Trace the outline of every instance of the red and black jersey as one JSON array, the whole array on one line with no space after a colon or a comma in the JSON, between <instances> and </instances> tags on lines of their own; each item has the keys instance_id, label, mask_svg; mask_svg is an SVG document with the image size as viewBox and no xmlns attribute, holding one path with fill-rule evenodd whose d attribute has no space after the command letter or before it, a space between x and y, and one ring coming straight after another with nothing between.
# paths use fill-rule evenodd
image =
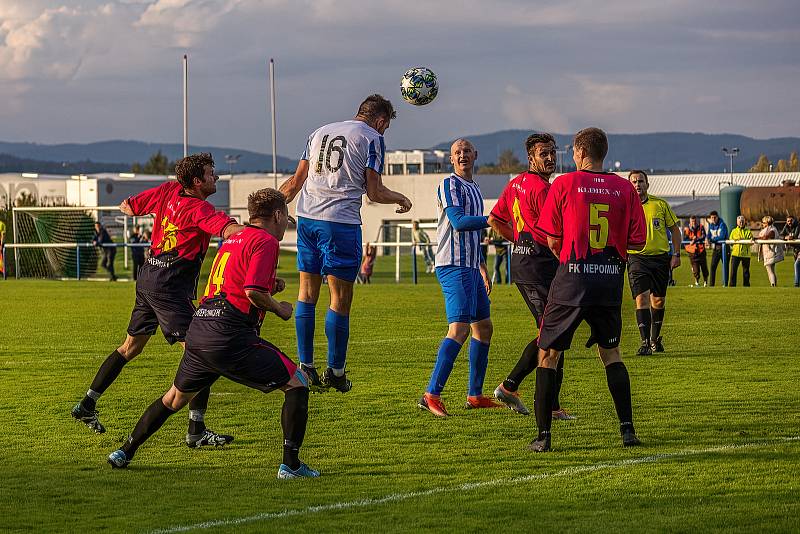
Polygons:
<instances>
[{"instance_id":1,"label":"red and black jersey","mask_svg":"<svg viewBox=\"0 0 800 534\"><path fill-rule=\"evenodd\" d=\"M517 283L539 282L542 261L556 261L547 245L547 236L537 225L539 218L550 188L549 181L537 173L524 172L513 179L507 184L491 213L495 219L512 226L514 237L514 245L511 261L512 276Z\"/></svg>"},{"instance_id":2,"label":"red and black jersey","mask_svg":"<svg viewBox=\"0 0 800 534\"><path fill-rule=\"evenodd\" d=\"M152 234L151 256L140 269L136 287L143 290L195 298L200 269L212 235L221 235L225 228L236 221L222 212L217 210L207 201L185 195L179 182L167 182L159 186L145 191L128 199L129 204L135 215L153 214L155 218Z\"/></svg>"},{"instance_id":3,"label":"red and black jersey","mask_svg":"<svg viewBox=\"0 0 800 534\"><path fill-rule=\"evenodd\" d=\"M572 306L591 305L616 305L621 303L625 263L628 249L642 248L646 239L646 228L644 215L638 195L630 182L612 173L585 171L577 171L560 176L552 185L539 218L538 227L548 235L562 240L558 271L551 287L548 301Z\"/></svg>"},{"instance_id":4,"label":"red and black jersey","mask_svg":"<svg viewBox=\"0 0 800 534\"><path fill-rule=\"evenodd\" d=\"M260 327L265 312L253 306L246 294L246 290L256 290L272 294L274 290L279 252L279 241L265 230L248 224L244 229L232 235L224 241L215 258L207 284L195 317L214 319L224 323L234 330L245 328L249 329Z\"/></svg>"}]
</instances>

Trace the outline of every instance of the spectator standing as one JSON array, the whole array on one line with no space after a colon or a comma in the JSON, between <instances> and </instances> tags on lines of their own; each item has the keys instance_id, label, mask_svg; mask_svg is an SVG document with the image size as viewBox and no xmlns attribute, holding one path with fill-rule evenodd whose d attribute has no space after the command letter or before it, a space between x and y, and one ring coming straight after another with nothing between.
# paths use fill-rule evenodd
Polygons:
<instances>
[{"instance_id":1,"label":"spectator standing","mask_svg":"<svg viewBox=\"0 0 800 534\"><path fill-rule=\"evenodd\" d=\"M708 269L705 245L706 239L706 231L704 226L698 223L698 218L691 215L688 226L684 228L684 241L688 242L684 247L689 257L693 276L695 280L694 287L699 287L699 283L701 272L703 277L703 287L707 287L708 277Z\"/></svg>"},{"instance_id":2,"label":"spectator standing","mask_svg":"<svg viewBox=\"0 0 800 534\"><path fill-rule=\"evenodd\" d=\"M0 275L5 276L4 253L5 242L6 226L4 222L0 219Z\"/></svg>"},{"instance_id":3,"label":"spectator standing","mask_svg":"<svg viewBox=\"0 0 800 534\"><path fill-rule=\"evenodd\" d=\"M423 255L426 267L426 273L433 273L435 268L435 260L433 251L428 234L420 227L418 221L413 221L412 226L412 241L419 246L422 250Z\"/></svg>"},{"instance_id":4,"label":"spectator standing","mask_svg":"<svg viewBox=\"0 0 800 534\"><path fill-rule=\"evenodd\" d=\"M143 246L134 246L130 248L133 265L132 270L133 279L137 280L139 268L143 265L145 257L145 251ZM140 226L136 224L129 238L129 244L138 244L144 242L143 236L140 230Z\"/></svg>"},{"instance_id":5,"label":"spectator standing","mask_svg":"<svg viewBox=\"0 0 800 534\"><path fill-rule=\"evenodd\" d=\"M363 283L369 284L371 283L370 279L373 271L373 267L376 259L376 247L367 242L365 249L365 253L362 262L359 275L359 280Z\"/></svg>"},{"instance_id":6,"label":"spectator standing","mask_svg":"<svg viewBox=\"0 0 800 534\"><path fill-rule=\"evenodd\" d=\"M493 270L492 283L503 284L502 269L502 265L508 261L508 248L504 237L500 233L493 229L490 229L489 236L490 243L494 245L495 251L494 266ZM510 283L507 276L506 283Z\"/></svg>"},{"instance_id":7,"label":"spectator standing","mask_svg":"<svg viewBox=\"0 0 800 534\"><path fill-rule=\"evenodd\" d=\"M788 215L783 229L780 234L785 240L800 240L800 226L794 216ZM796 245L790 245L794 260L794 287L800 287L800 245L794 244Z\"/></svg>"},{"instance_id":8,"label":"spectator standing","mask_svg":"<svg viewBox=\"0 0 800 534\"><path fill-rule=\"evenodd\" d=\"M117 280L114 269L114 261L116 253L116 248L112 246L105 246L105 245L114 243L105 227L98 221L94 223L95 235L92 242L95 247L100 247L102 256L101 265L109 273L111 282Z\"/></svg>"},{"instance_id":9,"label":"spectator standing","mask_svg":"<svg viewBox=\"0 0 800 534\"><path fill-rule=\"evenodd\" d=\"M722 258L723 250L723 244L728 238L728 229L726 223L719 216L717 211L711 211L709 215L709 223L707 235L707 240L713 249L712 254L710 272L710 286L713 287L715 285L716 269ZM730 247L725 247L725 254L728 259L730 255Z\"/></svg>"},{"instance_id":10,"label":"spectator standing","mask_svg":"<svg viewBox=\"0 0 800 534\"><path fill-rule=\"evenodd\" d=\"M760 244L758 256L763 263L767 272L771 287L777 286L777 276L775 270L775 265L784 260L784 244ZM762 219L762 229L758 235L758 239L771 240L780 239L779 234L777 229L774 225L774 219L770 216L764 216Z\"/></svg>"},{"instance_id":11,"label":"spectator standing","mask_svg":"<svg viewBox=\"0 0 800 534\"><path fill-rule=\"evenodd\" d=\"M738 267L741 263L742 269L743 287L750 287L750 244L734 244L732 247L729 286L736 287ZM730 240L752 240L753 236L751 230L746 227L746 218L742 215L737 216L737 226L730 232Z\"/></svg>"}]
</instances>

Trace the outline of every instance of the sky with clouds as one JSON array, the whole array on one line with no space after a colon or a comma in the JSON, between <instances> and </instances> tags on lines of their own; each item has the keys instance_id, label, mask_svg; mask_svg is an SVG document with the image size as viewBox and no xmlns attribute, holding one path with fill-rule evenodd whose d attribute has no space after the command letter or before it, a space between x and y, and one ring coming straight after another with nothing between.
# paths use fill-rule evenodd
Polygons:
<instances>
[{"instance_id":1,"label":"sky with clouds","mask_svg":"<svg viewBox=\"0 0 800 534\"><path fill-rule=\"evenodd\" d=\"M386 135L388 148L426 147L454 137L511 128L539 129L568 134L591 124L618 133L663 131L728 132L762 138L800 135L800 4L795 0L613 0L598 2L591 0L443 0L432 2L341 0L0 0L0 140L51 143L123 139L180 143L182 139L181 56L190 55L190 143L270 151L267 59L276 58L279 154L297 158L308 133L323 123L350 118L363 97L377 91L392 99L399 113ZM410 66L428 66L439 76L440 92L434 103L418 109L403 102L398 91L401 74Z\"/></svg>"}]
</instances>

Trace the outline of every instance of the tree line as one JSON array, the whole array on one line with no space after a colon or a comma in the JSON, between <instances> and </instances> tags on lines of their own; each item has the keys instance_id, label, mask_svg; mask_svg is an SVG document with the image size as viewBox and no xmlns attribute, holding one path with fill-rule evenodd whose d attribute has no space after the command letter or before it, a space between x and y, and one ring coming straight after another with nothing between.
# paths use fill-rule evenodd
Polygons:
<instances>
[{"instance_id":1,"label":"tree line","mask_svg":"<svg viewBox=\"0 0 800 534\"><path fill-rule=\"evenodd\" d=\"M774 168L773 165L765 154L760 155L755 165L750 168L748 172L754 173L773 172L796 172L800 171L800 162L798 159L798 153L794 150L789 156L788 161L780 158Z\"/></svg>"}]
</instances>

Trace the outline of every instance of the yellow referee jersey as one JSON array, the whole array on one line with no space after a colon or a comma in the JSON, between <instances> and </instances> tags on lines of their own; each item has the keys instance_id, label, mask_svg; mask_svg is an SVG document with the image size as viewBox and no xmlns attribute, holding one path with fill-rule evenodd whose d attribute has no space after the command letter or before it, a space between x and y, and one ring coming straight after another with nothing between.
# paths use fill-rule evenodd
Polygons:
<instances>
[{"instance_id":1,"label":"yellow referee jersey","mask_svg":"<svg viewBox=\"0 0 800 534\"><path fill-rule=\"evenodd\" d=\"M667 229L678 223L678 219L667 202L658 197L648 194L647 200L642 205L644 212L646 221L647 233L646 245L642 251L628 251L629 254L654 255L669 253L670 249L670 241L667 234Z\"/></svg>"}]
</instances>

